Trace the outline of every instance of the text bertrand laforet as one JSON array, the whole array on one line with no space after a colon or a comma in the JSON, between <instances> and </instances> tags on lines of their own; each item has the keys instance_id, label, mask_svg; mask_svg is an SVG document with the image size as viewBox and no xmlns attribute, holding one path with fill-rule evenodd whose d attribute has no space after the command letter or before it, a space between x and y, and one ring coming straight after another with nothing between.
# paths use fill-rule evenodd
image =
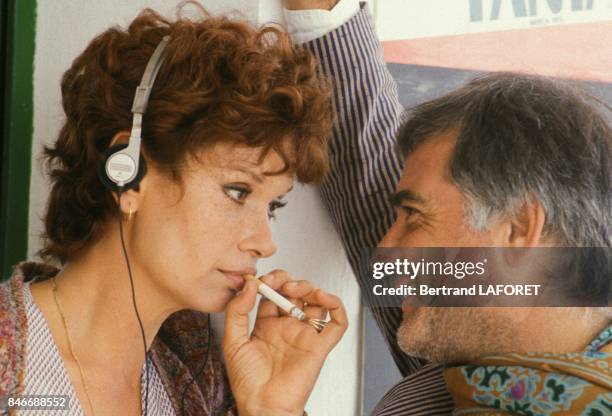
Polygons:
<instances>
[{"instance_id":1,"label":"text bertrand laforet","mask_svg":"<svg viewBox=\"0 0 612 416\"><path fill-rule=\"evenodd\" d=\"M465 287L452 287L437 284L433 286L426 284L413 285L403 284L392 287L386 287L381 284L375 284L373 288L373 293L378 296L468 296L538 296L541 284L475 284ZM388 276L407 278L413 280L419 277L451 277L460 280L467 276L481 276L485 275L486 259L479 262L446 262L421 260L416 262L405 259L397 259L392 262L376 262L372 264L372 276L376 281Z\"/></svg>"}]
</instances>

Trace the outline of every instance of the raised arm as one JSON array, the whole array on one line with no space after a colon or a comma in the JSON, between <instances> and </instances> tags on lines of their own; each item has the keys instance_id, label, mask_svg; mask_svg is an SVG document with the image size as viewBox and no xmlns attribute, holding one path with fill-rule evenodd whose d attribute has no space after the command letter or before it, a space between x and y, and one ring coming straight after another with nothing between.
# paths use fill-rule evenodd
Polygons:
<instances>
[{"instance_id":1,"label":"raised arm","mask_svg":"<svg viewBox=\"0 0 612 416\"><path fill-rule=\"evenodd\" d=\"M309 41L304 45L315 54L320 63L321 71L332 80L334 91L334 106L337 117L331 140L331 173L321 188L322 196L340 235L352 267L363 294L370 292L368 271L359 258L365 248L375 247L393 223L395 216L388 197L394 191L404 164L395 152L395 133L399 125L403 109L399 102L396 85L384 62L381 46L374 30L371 18L366 8L362 7L360 11L346 23L321 37ZM401 308L372 307L372 312L391 350L396 363L404 376L421 367L420 361L404 354L397 345L396 332L402 318ZM338 2L332 1L330 7Z\"/></svg>"}]
</instances>

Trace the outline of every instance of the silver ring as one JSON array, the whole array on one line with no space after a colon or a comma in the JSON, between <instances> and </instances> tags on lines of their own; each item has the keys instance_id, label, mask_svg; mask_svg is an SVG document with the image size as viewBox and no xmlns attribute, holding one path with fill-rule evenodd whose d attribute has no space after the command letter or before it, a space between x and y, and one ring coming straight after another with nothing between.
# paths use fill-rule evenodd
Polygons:
<instances>
[{"instance_id":1,"label":"silver ring","mask_svg":"<svg viewBox=\"0 0 612 416\"><path fill-rule=\"evenodd\" d=\"M324 320L313 318L308 318L307 323L313 327L319 333L323 331L328 322Z\"/></svg>"}]
</instances>

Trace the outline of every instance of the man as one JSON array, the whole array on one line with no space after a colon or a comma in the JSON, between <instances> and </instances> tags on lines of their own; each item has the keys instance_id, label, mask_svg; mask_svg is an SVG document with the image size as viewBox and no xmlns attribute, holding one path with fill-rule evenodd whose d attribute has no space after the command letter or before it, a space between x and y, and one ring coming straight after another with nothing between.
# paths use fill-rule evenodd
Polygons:
<instances>
[{"instance_id":1,"label":"man","mask_svg":"<svg viewBox=\"0 0 612 416\"><path fill-rule=\"evenodd\" d=\"M609 126L582 95L561 83L537 77L501 73L483 77L446 96L417 107L397 135L401 154L396 154L394 135L402 114L394 83L387 71L367 13L363 9L348 21L317 39L303 39L320 60L322 69L335 84L338 120L331 143L332 173L321 189L362 289L368 291L370 276L359 260L360 249L377 245L384 247L481 247L612 246L612 133ZM482 411L524 414L608 414L612 410L610 360L612 334L610 308L454 308L407 308L396 336L401 310L373 306L373 313L393 351L394 358L406 378L387 393L374 412L378 415L427 415ZM589 288L610 293L610 277L608 269L596 283L587 274L575 290ZM332 8L337 1L286 1L289 8ZM588 381L582 376L594 354L599 370ZM414 356L439 364L423 366ZM335 6L346 8L346 0Z\"/></svg>"},{"instance_id":2,"label":"man","mask_svg":"<svg viewBox=\"0 0 612 416\"><path fill-rule=\"evenodd\" d=\"M399 147L407 162L394 200L400 211L397 220L380 243L384 247L606 247L612 247L612 130L582 95L561 83L533 76L500 73L482 77L447 95L417 107L398 135ZM521 414L603 414L610 411L611 319L610 308L406 308L398 334L398 345L408 354L446 365L445 378L455 400L455 407L475 409L493 408ZM592 272L586 263L578 281L570 281L568 271L562 271L554 278L562 281L561 285L584 299L592 290L610 301L610 266L608 262L602 271ZM602 371L593 385L564 368L570 361L582 371L589 367L587 354L579 358L582 351L594 352L597 344ZM584 390L572 392L567 380L572 378ZM499 381L491 381L486 371L495 372L502 377ZM542 368L544 362L557 367L556 371ZM452 367L467 362L473 366ZM401 402L401 397L394 397L391 402ZM481 359L495 354L496 359Z\"/></svg>"}]
</instances>

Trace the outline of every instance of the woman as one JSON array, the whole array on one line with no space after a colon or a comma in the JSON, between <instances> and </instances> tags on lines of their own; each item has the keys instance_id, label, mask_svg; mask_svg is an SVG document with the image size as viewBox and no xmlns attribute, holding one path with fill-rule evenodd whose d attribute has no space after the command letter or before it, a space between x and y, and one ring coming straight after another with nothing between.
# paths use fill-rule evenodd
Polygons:
<instances>
[{"instance_id":1,"label":"woman","mask_svg":"<svg viewBox=\"0 0 612 416\"><path fill-rule=\"evenodd\" d=\"M45 217L46 233L42 257L62 263L61 271L43 264L21 263L10 280L0 288L0 399L14 399L30 394L63 394L74 399L67 414L181 414L300 415L325 358L348 326L341 300L277 270L262 280L303 308L309 318L324 318L330 312L331 321L321 333L305 323L279 313L279 309L267 300L260 303L254 333L249 337L248 312L254 307L257 289L253 282L244 283L243 275L256 273L256 261L275 252L268 223L293 185L293 177L304 183L320 181L327 170L326 141L331 125L331 106L325 83L316 75L314 58L304 50L292 46L286 34L275 28L258 30L244 23L204 15L199 21L180 18L172 22L147 9L124 30L112 27L94 39L66 72L61 83L66 120L56 142L45 150L52 186ZM130 142L132 99L150 57L165 36L170 36L161 68L154 82L142 126L142 155L148 168L137 186L117 193L105 188L97 171L108 148ZM213 344L206 313L226 311L223 351L229 384Z\"/></svg>"}]
</instances>

